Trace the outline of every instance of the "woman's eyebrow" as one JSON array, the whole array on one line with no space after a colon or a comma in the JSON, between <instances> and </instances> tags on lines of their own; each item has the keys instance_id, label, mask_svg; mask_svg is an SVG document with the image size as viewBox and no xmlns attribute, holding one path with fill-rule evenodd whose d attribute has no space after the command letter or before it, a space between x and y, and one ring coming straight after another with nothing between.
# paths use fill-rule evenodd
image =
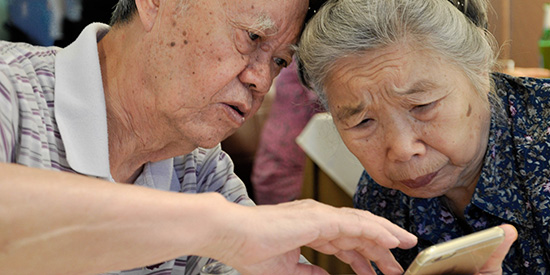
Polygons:
<instances>
[{"instance_id":1,"label":"woman's eyebrow","mask_svg":"<svg viewBox=\"0 0 550 275\"><path fill-rule=\"evenodd\" d=\"M435 89L435 88L439 86L435 83L431 81L427 80L420 80L413 84L410 88L400 89L395 89L395 93L402 95L412 95L428 91Z\"/></svg>"},{"instance_id":2,"label":"woman's eyebrow","mask_svg":"<svg viewBox=\"0 0 550 275\"><path fill-rule=\"evenodd\" d=\"M338 120L343 121L344 121L357 114L361 112L365 109L366 105L364 102L360 102L358 105L354 106L343 106L339 108L335 112L335 114Z\"/></svg>"}]
</instances>

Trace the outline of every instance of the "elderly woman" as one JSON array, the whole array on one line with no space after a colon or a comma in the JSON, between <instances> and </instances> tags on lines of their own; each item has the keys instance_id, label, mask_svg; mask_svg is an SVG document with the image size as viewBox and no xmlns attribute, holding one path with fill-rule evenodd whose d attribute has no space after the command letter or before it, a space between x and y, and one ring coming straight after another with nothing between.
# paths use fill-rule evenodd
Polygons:
<instances>
[{"instance_id":1,"label":"elderly woman","mask_svg":"<svg viewBox=\"0 0 550 275\"><path fill-rule=\"evenodd\" d=\"M517 78L493 72L496 56L493 40L486 28L488 4L483 0L458 1L436 0L342 0L328 2L304 31L298 54L303 80L317 92L326 105L344 142L365 167L354 197L355 206L385 217L417 235L420 243L413 249L392 251L404 267L409 265L417 253L430 245L503 223L511 224L517 228L520 238L513 244L502 265L504 273L534 274L550 272L550 81L530 78Z\"/></svg>"},{"instance_id":2,"label":"elderly woman","mask_svg":"<svg viewBox=\"0 0 550 275\"><path fill-rule=\"evenodd\" d=\"M402 270L388 248L415 246L416 237L388 221L362 210L330 207L310 200L267 206L252 207L243 183L233 172L233 163L218 143L234 132L257 111L275 76L292 61L293 48L304 25L308 5L321 1L281 0L119 0L114 13L112 28L103 24L90 24L71 45L63 49L0 41L0 274L191 274L196 275L205 264L215 259L233 267L243 274L327 274L322 268L300 262L300 247L307 246L339 257L360 274L368 274L373 259L388 273L400 274Z\"/></svg>"}]
</instances>

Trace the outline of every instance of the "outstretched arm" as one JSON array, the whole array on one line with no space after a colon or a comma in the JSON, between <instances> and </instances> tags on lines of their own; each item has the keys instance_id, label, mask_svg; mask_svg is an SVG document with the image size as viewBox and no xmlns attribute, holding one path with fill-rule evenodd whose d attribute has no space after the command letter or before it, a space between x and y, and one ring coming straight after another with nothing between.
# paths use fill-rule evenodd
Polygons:
<instances>
[{"instance_id":1,"label":"outstretched arm","mask_svg":"<svg viewBox=\"0 0 550 275\"><path fill-rule=\"evenodd\" d=\"M99 273L116 270L122 270L154 264L198 251L214 229L210 224L224 205L229 204L221 195L215 193L192 195L161 191L127 184L117 184L83 176L68 173L49 171L12 164L0 163L0 274L31 274L37 271L60 274Z\"/></svg>"},{"instance_id":2,"label":"outstretched arm","mask_svg":"<svg viewBox=\"0 0 550 275\"><path fill-rule=\"evenodd\" d=\"M248 207L229 202L217 193L189 194L166 192L125 184L116 184L73 174L49 171L2 163L0 169L0 273L30 273L39 270L49 273L98 273L116 270L123 270L152 264L186 255L210 256L233 266L245 274L316 274L323 271L315 266L299 264L299 247L306 245L325 253L335 254L361 274L373 273L369 260L376 262L386 274L400 274L402 270L388 250L394 247L409 248L417 242L415 237L384 219L361 210L332 207L309 200L270 206Z\"/></svg>"}]
</instances>

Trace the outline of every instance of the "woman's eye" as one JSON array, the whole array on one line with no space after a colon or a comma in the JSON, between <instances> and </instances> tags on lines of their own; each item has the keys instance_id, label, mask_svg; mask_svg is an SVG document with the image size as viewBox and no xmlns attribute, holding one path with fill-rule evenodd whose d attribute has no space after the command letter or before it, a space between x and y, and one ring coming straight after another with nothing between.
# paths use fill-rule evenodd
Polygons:
<instances>
[{"instance_id":1,"label":"woman's eye","mask_svg":"<svg viewBox=\"0 0 550 275\"><path fill-rule=\"evenodd\" d=\"M369 118L365 118L367 119L363 119L360 123L355 126L356 128L359 127L365 127L369 125L369 123L373 120Z\"/></svg>"},{"instance_id":2,"label":"woman's eye","mask_svg":"<svg viewBox=\"0 0 550 275\"><path fill-rule=\"evenodd\" d=\"M249 37L251 41L255 41L259 39L261 37L257 34L249 31L248 34Z\"/></svg>"},{"instance_id":3,"label":"woman's eye","mask_svg":"<svg viewBox=\"0 0 550 275\"><path fill-rule=\"evenodd\" d=\"M417 105L413 107L413 110L423 112L421 111L426 111L431 109L435 106L436 106L437 101L436 101L425 104Z\"/></svg>"},{"instance_id":4,"label":"woman's eye","mask_svg":"<svg viewBox=\"0 0 550 275\"><path fill-rule=\"evenodd\" d=\"M281 58L274 58L274 62L275 62L277 66L282 67L280 68L286 67L288 66L288 62L285 59Z\"/></svg>"}]
</instances>

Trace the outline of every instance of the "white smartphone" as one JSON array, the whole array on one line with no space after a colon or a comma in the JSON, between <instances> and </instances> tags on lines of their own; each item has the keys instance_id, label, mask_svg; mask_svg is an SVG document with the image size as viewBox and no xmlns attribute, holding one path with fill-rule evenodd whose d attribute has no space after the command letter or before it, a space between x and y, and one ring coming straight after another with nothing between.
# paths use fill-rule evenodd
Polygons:
<instances>
[{"instance_id":1,"label":"white smartphone","mask_svg":"<svg viewBox=\"0 0 550 275\"><path fill-rule=\"evenodd\" d=\"M442 243L431 246L420 252L404 274L411 275L446 274L473 274L477 273L496 249L502 242L504 238L504 230L499 227L493 227Z\"/></svg>"}]
</instances>

